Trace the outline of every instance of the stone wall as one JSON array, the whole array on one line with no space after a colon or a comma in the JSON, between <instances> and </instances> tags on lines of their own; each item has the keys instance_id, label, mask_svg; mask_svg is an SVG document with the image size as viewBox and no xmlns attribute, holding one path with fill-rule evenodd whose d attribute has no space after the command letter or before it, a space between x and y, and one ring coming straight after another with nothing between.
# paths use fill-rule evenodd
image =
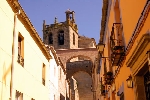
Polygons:
<instances>
[{"instance_id":1,"label":"stone wall","mask_svg":"<svg viewBox=\"0 0 150 100\"><path fill-rule=\"evenodd\" d=\"M83 61L79 61L71 62L67 62L66 67L67 76L65 77L70 78L74 75L72 74L74 74L80 71L84 71L87 72L91 77L92 75L92 73L91 73L93 65L91 61L89 60L85 60Z\"/></svg>"},{"instance_id":2,"label":"stone wall","mask_svg":"<svg viewBox=\"0 0 150 100\"><path fill-rule=\"evenodd\" d=\"M69 49L70 48L70 44L69 31L69 26L65 26L65 23L58 23L61 24L56 27L53 27L49 25L45 25L45 28L43 34L43 41L44 43L54 47L56 49ZM59 31L60 31L63 30L64 32L64 45L59 45L58 40L58 35ZM53 44L49 44L49 34L52 33L53 40Z\"/></svg>"},{"instance_id":3,"label":"stone wall","mask_svg":"<svg viewBox=\"0 0 150 100\"><path fill-rule=\"evenodd\" d=\"M92 79L91 77L88 73L80 71L75 74L73 76L77 82L78 83L78 87L77 88L78 92L79 100L93 100L93 92L91 91Z\"/></svg>"},{"instance_id":4,"label":"stone wall","mask_svg":"<svg viewBox=\"0 0 150 100\"><path fill-rule=\"evenodd\" d=\"M70 43L70 49L74 49L78 48L78 33L76 32L69 26L69 31ZM75 36L75 46L73 43L73 33Z\"/></svg>"},{"instance_id":5,"label":"stone wall","mask_svg":"<svg viewBox=\"0 0 150 100\"><path fill-rule=\"evenodd\" d=\"M96 43L94 38L90 38L83 36L79 36L78 41L78 47L81 48L96 48Z\"/></svg>"},{"instance_id":6,"label":"stone wall","mask_svg":"<svg viewBox=\"0 0 150 100\"><path fill-rule=\"evenodd\" d=\"M83 59L83 57L92 61L93 64L94 62L94 61L98 54L98 52L96 48L88 48L84 49L76 49L62 50L56 50L57 55L59 56L64 66L66 66L66 62L68 62L73 58L78 57L82 57Z\"/></svg>"}]
</instances>

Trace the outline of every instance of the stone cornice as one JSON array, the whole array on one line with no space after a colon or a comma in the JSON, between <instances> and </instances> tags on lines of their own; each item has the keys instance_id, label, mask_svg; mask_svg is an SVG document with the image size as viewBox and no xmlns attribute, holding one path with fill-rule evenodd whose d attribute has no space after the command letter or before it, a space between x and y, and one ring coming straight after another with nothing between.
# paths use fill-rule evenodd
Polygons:
<instances>
[{"instance_id":1,"label":"stone cornice","mask_svg":"<svg viewBox=\"0 0 150 100\"><path fill-rule=\"evenodd\" d=\"M131 56L127 62L127 64L126 62L127 67L131 67L132 68L134 64L137 60L146 47L149 46L150 42L150 33L146 33L148 34L144 34L140 40L138 45L134 50ZM150 50L150 47L149 48ZM145 52L145 54L146 54L146 53Z\"/></svg>"},{"instance_id":2,"label":"stone cornice","mask_svg":"<svg viewBox=\"0 0 150 100\"><path fill-rule=\"evenodd\" d=\"M129 42L126 48L126 56L128 54L132 47L135 41L138 36L138 35L142 29L146 20L148 15L149 15L150 9L150 1L148 0L143 10L143 12L142 12L136 27Z\"/></svg>"},{"instance_id":3,"label":"stone cornice","mask_svg":"<svg viewBox=\"0 0 150 100\"><path fill-rule=\"evenodd\" d=\"M57 64L57 66L61 65L59 64L59 60L57 56L56 51L55 52L54 47L50 46L49 47L49 48L51 51Z\"/></svg>"},{"instance_id":4,"label":"stone cornice","mask_svg":"<svg viewBox=\"0 0 150 100\"><path fill-rule=\"evenodd\" d=\"M48 60L52 59L51 58L51 54L50 56L49 52L42 41L42 40L36 31L34 27L27 16L23 9L19 3L18 0L7 0L8 3L12 9L14 13L17 13L19 9L20 11L20 15L19 13L18 17L23 24L24 24L26 28L29 32L32 37L35 41L37 45L38 45L42 52L45 56L47 59Z\"/></svg>"},{"instance_id":5,"label":"stone cornice","mask_svg":"<svg viewBox=\"0 0 150 100\"><path fill-rule=\"evenodd\" d=\"M54 30L58 28L69 26L78 34L78 29L76 24L70 21L69 22L68 24L65 20L65 22L62 22L48 25L48 27L44 29L53 30ZM45 26L46 26L46 25L45 24Z\"/></svg>"},{"instance_id":6,"label":"stone cornice","mask_svg":"<svg viewBox=\"0 0 150 100\"><path fill-rule=\"evenodd\" d=\"M66 74L66 70L60 58L61 57L58 57L60 64L60 65L62 68L64 73Z\"/></svg>"},{"instance_id":7,"label":"stone cornice","mask_svg":"<svg viewBox=\"0 0 150 100\"><path fill-rule=\"evenodd\" d=\"M58 49L56 50L57 54L65 53L70 52L74 52L83 51L87 51L85 50L89 51L93 51L94 53L94 51L98 52L97 48L80 48L76 49Z\"/></svg>"},{"instance_id":8,"label":"stone cornice","mask_svg":"<svg viewBox=\"0 0 150 100\"><path fill-rule=\"evenodd\" d=\"M100 38L99 43L103 43L105 30L106 25L107 17L108 6L109 0L103 0L103 4L102 13L101 25Z\"/></svg>"}]
</instances>

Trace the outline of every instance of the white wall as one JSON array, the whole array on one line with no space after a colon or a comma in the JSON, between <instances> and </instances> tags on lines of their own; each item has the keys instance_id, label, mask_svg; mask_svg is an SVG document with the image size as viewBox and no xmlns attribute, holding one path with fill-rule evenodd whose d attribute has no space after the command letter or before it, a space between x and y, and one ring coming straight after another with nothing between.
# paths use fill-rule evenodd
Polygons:
<instances>
[{"instance_id":1,"label":"white wall","mask_svg":"<svg viewBox=\"0 0 150 100\"><path fill-rule=\"evenodd\" d=\"M50 54L52 57L52 59L50 59L49 73L49 97L50 99L48 100L54 100L54 94L55 96L55 100L57 100L58 96L59 98L58 87L58 78L59 80L58 76L59 72L58 74L58 67L56 62L54 58L54 56L51 51L50 49Z\"/></svg>"}]
</instances>

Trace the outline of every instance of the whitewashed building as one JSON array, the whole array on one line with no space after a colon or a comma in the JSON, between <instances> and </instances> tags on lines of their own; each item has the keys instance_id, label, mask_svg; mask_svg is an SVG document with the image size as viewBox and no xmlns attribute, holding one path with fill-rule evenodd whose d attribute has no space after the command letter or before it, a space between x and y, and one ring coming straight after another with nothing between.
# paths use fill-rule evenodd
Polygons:
<instances>
[{"instance_id":1,"label":"whitewashed building","mask_svg":"<svg viewBox=\"0 0 150 100\"><path fill-rule=\"evenodd\" d=\"M63 65L59 57L58 57L56 52L53 46L47 46L47 47L49 50L50 54L52 58L50 59L49 66L49 100L68 100L69 98L69 86L67 81L66 80L66 73Z\"/></svg>"},{"instance_id":2,"label":"whitewashed building","mask_svg":"<svg viewBox=\"0 0 150 100\"><path fill-rule=\"evenodd\" d=\"M52 57L52 59L50 59L49 66L49 100L58 100L59 96L58 85L58 77L59 79L58 74L58 69L59 63L58 59L56 55L56 53L53 47L48 47L49 49L50 54Z\"/></svg>"}]
</instances>

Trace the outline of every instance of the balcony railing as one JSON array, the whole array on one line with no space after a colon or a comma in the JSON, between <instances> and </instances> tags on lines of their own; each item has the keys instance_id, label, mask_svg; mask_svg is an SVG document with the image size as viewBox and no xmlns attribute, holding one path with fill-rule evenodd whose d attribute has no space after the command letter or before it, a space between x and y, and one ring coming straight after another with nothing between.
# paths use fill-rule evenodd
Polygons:
<instances>
[{"instance_id":1,"label":"balcony railing","mask_svg":"<svg viewBox=\"0 0 150 100\"><path fill-rule=\"evenodd\" d=\"M42 83L45 87L45 80L46 79L42 78Z\"/></svg>"},{"instance_id":2,"label":"balcony railing","mask_svg":"<svg viewBox=\"0 0 150 100\"><path fill-rule=\"evenodd\" d=\"M100 88L101 94L101 95L105 96L106 92L105 87L105 85L101 85L101 90Z\"/></svg>"},{"instance_id":3,"label":"balcony railing","mask_svg":"<svg viewBox=\"0 0 150 100\"><path fill-rule=\"evenodd\" d=\"M105 78L105 85L111 85L112 82L114 78L113 77L113 73L109 71L110 72L107 72L104 78Z\"/></svg>"},{"instance_id":4,"label":"balcony railing","mask_svg":"<svg viewBox=\"0 0 150 100\"><path fill-rule=\"evenodd\" d=\"M18 55L18 59L17 61L23 68L24 66L24 58L20 55Z\"/></svg>"},{"instance_id":5,"label":"balcony railing","mask_svg":"<svg viewBox=\"0 0 150 100\"><path fill-rule=\"evenodd\" d=\"M125 47L123 41L122 32L123 34L122 30L122 26L123 27L121 23L114 23L112 29L110 39L110 46L112 54L111 53L112 66L116 66L120 65L121 61L124 59L125 53Z\"/></svg>"}]
</instances>

